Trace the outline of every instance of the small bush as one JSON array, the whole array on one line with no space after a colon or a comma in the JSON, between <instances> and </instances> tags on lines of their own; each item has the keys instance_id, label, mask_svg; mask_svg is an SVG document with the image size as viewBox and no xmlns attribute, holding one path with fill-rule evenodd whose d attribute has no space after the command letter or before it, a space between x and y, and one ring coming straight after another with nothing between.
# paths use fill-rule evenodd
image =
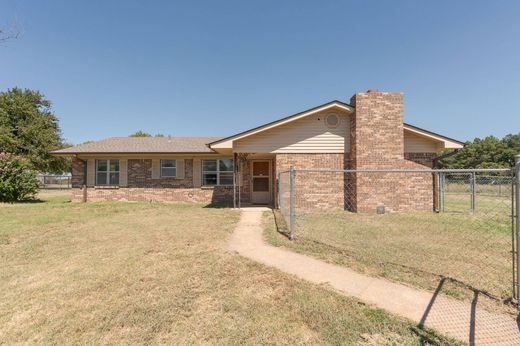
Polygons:
<instances>
[{"instance_id":1,"label":"small bush","mask_svg":"<svg viewBox=\"0 0 520 346\"><path fill-rule=\"evenodd\" d=\"M15 155L4 153L0 153L0 202L14 202L32 199L38 191L38 181L36 175L36 171L34 171L27 160Z\"/></svg>"}]
</instances>

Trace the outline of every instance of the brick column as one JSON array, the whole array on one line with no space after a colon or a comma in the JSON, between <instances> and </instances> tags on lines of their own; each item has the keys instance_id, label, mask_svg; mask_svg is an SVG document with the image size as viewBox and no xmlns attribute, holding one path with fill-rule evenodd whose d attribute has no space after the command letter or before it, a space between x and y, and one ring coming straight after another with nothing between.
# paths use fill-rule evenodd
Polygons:
<instances>
[{"instance_id":1,"label":"brick column","mask_svg":"<svg viewBox=\"0 0 520 346\"><path fill-rule=\"evenodd\" d=\"M357 93L352 97L351 102L356 108L355 116L352 117L351 130L351 161L353 168L359 169L380 168L396 168L404 158L403 110L403 94L374 91L369 91L365 93Z\"/></svg>"},{"instance_id":2,"label":"brick column","mask_svg":"<svg viewBox=\"0 0 520 346\"><path fill-rule=\"evenodd\" d=\"M391 169L402 168L404 164L403 102L403 94L369 90L365 93L357 93L352 97L351 102L357 109L351 121L350 161L352 169ZM361 211L374 212L378 205L383 205L392 210L400 209L395 202L397 181L402 177L394 173L358 173L349 175L345 179L346 190L348 188L346 203L351 211Z\"/></svg>"}]
</instances>

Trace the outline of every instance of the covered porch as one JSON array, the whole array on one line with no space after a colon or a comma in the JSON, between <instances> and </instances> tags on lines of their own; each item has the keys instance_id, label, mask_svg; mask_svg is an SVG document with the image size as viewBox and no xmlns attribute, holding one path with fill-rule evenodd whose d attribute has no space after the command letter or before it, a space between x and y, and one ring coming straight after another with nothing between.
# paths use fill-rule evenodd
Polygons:
<instances>
[{"instance_id":1,"label":"covered porch","mask_svg":"<svg viewBox=\"0 0 520 346\"><path fill-rule=\"evenodd\" d=\"M276 154L264 153L233 153L234 164L233 205L236 209L247 206L263 206L276 207L277 186L276 167Z\"/></svg>"}]
</instances>

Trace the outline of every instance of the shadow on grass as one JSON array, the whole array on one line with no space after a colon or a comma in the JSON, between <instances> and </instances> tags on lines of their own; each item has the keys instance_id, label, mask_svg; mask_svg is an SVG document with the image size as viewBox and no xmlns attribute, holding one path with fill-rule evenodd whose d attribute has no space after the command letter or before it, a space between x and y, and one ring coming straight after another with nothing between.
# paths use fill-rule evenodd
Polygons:
<instances>
[{"instance_id":1,"label":"shadow on grass","mask_svg":"<svg viewBox=\"0 0 520 346\"><path fill-rule=\"evenodd\" d=\"M276 230L278 233L282 235L288 239L290 239L290 233L288 229L288 227L284 219L279 210L275 209L272 209L273 216L275 224Z\"/></svg>"},{"instance_id":2,"label":"shadow on grass","mask_svg":"<svg viewBox=\"0 0 520 346\"><path fill-rule=\"evenodd\" d=\"M233 206L228 203L221 203L215 202L208 204L202 207L204 208L219 209L226 209L233 208L231 207Z\"/></svg>"},{"instance_id":3,"label":"shadow on grass","mask_svg":"<svg viewBox=\"0 0 520 346\"><path fill-rule=\"evenodd\" d=\"M419 339L420 345L446 345L446 343L443 337L439 336L436 332L420 326L414 326L410 328L413 334L414 333ZM460 343L461 345L464 343Z\"/></svg>"},{"instance_id":4,"label":"shadow on grass","mask_svg":"<svg viewBox=\"0 0 520 346\"><path fill-rule=\"evenodd\" d=\"M469 328L469 333L468 337L469 341L469 345L475 345L476 326L477 310L478 299L480 295L484 295L488 298L506 303L506 301L501 300L491 295L487 292L477 289L458 280L452 278L446 277L442 277L439 282L417 327L413 328L413 330L422 340L422 336L416 332L424 329L424 325L438 296L439 296L446 281L450 281L464 286L473 292L473 296L471 302ZM516 319L518 328L520 329L519 321L520 315L517 315ZM434 342L437 340L430 340ZM429 339L424 341L430 341Z\"/></svg>"},{"instance_id":5,"label":"shadow on grass","mask_svg":"<svg viewBox=\"0 0 520 346\"><path fill-rule=\"evenodd\" d=\"M31 204L44 203L47 201L37 198L33 198L35 199L26 199L18 201L1 201L2 203L13 204Z\"/></svg>"}]
</instances>

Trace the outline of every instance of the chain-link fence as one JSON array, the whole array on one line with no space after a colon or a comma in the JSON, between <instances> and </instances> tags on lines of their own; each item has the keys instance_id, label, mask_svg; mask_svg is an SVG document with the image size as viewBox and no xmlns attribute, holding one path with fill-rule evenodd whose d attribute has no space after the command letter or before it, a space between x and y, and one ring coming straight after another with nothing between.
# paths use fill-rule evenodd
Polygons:
<instances>
[{"instance_id":1,"label":"chain-link fence","mask_svg":"<svg viewBox=\"0 0 520 346\"><path fill-rule=\"evenodd\" d=\"M71 188L71 175L46 175L42 174L37 176L38 181L41 189L67 189Z\"/></svg>"},{"instance_id":2,"label":"chain-link fence","mask_svg":"<svg viewBox=\"0 0 520 346\"><path fill-rule=\"evenodd\" d=\"M453 296L465 296L464 290L477 291L497 301L509 301L517 294L515 258L515 188L514 171L506 169L488 170L291 170L279 174L279 208L287 224L291 238L297 239L291 246L302 252L373 275L381 276L421 288L436 290L440 278L449 279L453 286L445 289Z\"/></svg>"},{"instance_id":3,"label":"chain-link fence","mask_svg":"<svg viewBox=\"0 0 520 346\"><path fill-rule=\"evenodd\" d=\"M478 209L477 201L477 197L494 198L510 198L512 195L512 179L511 174L489 171L491 172L441 172L437 173L439 177L439 190L440 196L439 205L440 211L447 212L474 212Z\"/></svg>"}]
</instances>

